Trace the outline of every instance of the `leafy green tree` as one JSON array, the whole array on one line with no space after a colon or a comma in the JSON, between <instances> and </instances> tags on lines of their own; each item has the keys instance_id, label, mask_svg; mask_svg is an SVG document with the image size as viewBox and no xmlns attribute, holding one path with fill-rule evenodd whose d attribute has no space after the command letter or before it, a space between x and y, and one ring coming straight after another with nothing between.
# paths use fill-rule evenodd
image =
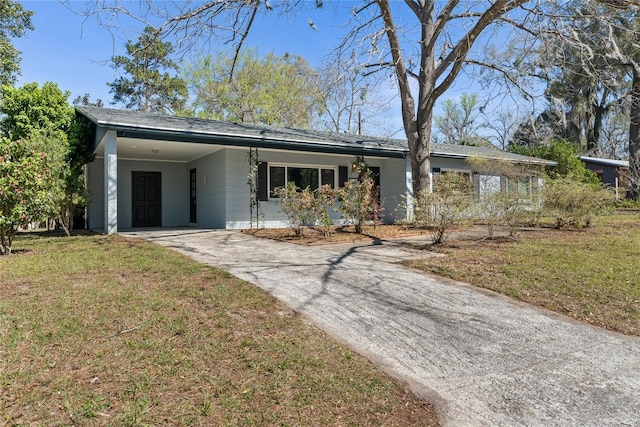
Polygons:
<instances>
[{"instance_id":1,"label":"leafy green tree","mask_svg":"<svg viewBox=\"0 0 640 427\"><path fill-rule=\"evenodd\" d=\"M41 87L36 83L27 84L20 88L3 87L4 94L0 102L0 134L6 140L5 154L12 161L4 167L13 168L17 166L33 172L16 175L17 181L5 181L1 191L11 191L11 188L23 188L23 192L34 191L34 200L38 200L40 208L35 211L31 206L32 200L27 198L13 198L5 200L5 212L20 212L25 220L32 221L52 217L59 218L67 233L71 231L73 212L77 205L83 203L85 195L84 182L84 165L93 157L85 143L89 127L74 117L74 111L66 101L70 93L61 91L56 84L48 82ZM19 181L33 179L34 175L44 176L40 169L42 158L46 159L46 174L48 178L36 180L39 187L30 187L31 183ZM14 219L4 222L12 227L25 225ZM47 192L46 203L40 193L46 185Z\"/></svg>"},{"instance_id":2,"label":"leafy green tree","mask_svg":"<svg viewBox=\"0 0 640 427\"><path fill-rule=\"evenodd\" d=\"M20 69L20 52L12 45L11 38L20 37L24 35L27 30L33 30L33 26L31 22L31 18L34 12L24 10L22 4L18 2L10 0L0 0L0 85L10 85L14 83L18 74Z\"/></svg>"},{"instance_id":3,"label":"leafy green tree","mask_svg":"<svg viewBox=\"0 0 640 427\"><path fill-rule=\"evenodd\" d=\"M260 59L254 51L248 50L234 58L222 53L215 57L206 56L195 62L186 66L184 70L184 79L189 82L190 90L195 97L189 114L215 119L291 127L306 128L310 126L314 112L319 110L321 106L316 74L301 56L287 54L281 57L270 54Z\"/></svg>"},{"instance_id":4,"label":"leafy green tree","mask_svg":"<svg viewBox=\"0 0 640 427\"><path fill-rule=\"evenodd\" d=\"M171 42L162 42L152 27L146 27L136 42L126 42L127 56L115 56L112 60L114 68L123 70L128 77L119 77L113 83L108 83L114 96L113 103L123 103L126 108L142 111L160 113L175 112L183 109L187 96L187 90L185 82L178 76L172 76L169 71L177 71L177 65L170 57L174 51Z\"/></svg>"},{"instance_id":5,"label":"leafy green tree","mask_svg":"<svg viewBox=\"0 0 640 427\"><path fill-rule=\"evenodd\" d=\"M583 153L599 153L601 144L607 144L606 138L608 131L607 126L614 123L606 118L619 113L625 103L624 98L629 91L629 73L622 67L616 66L610 55L610 44L606 41L610 36L610 29L606 23L620 12L615 9L607 9L595 2L585 2L581 0L550 3L547 7L551 15L556 16L549 21L552 25L557 23L557 17L565 17L553 30L544 32L543 43L539 44L538 55L528 55L540 70L536 75L543 77L547 86L545 92L549 105L545 114L547 118L553 120L554 133L552 137L567 139L578 145ZM620 22L623 28L628 26Z\"/></svg>"},{"instance_id":6,"label":"leafy green tree","mask_svg":"<svg viewBox=\"0 0 640 427\"><path fill-rule=\"evenodd\" d=\"M52 192L53 178L50 160L45 152L36 150L34 146L28 141L12 141L8 138L0 137L0 255L6 255L11 253L13 239L19 229L33 221L39 220L48 213L53 204Z\"/></svg>"},{"instance_id":7,"label":"leafy green tree","mask_svg":"<svg viewBox=\"0 0 640 427\"><path fill-rule=\"evenodd\" d=\"M51 82L44 83L41 88L36 82L26 84L20 88L16 88L9 86L2 86L3 97L0 101L0 112L2 116L0 120L0 129L3 135L13 141L17 140L28 139L38 133L44 133L52 137L65 137L73 117L73 110L68 104L69 92L62 92L56 84Z\"/></svg>"},{"instance_id":8,"label":"leafy green tree","mask_svg":"<svg viewBox=\"0 0 640 427\"><path fill-rule=\"evenodd\" d=\"M578 181L595 184L599 182L597 175L588 169L586 167L579 157L579 150L575 143L565 140L553 140L547 145L542 145L529 148L521 146L515 146L511 147L511 151L515 153L550 160L556 162L558 166L548 167L547 174L552 178L562 178L567 177Z\"/></svg>"}]
</instances>

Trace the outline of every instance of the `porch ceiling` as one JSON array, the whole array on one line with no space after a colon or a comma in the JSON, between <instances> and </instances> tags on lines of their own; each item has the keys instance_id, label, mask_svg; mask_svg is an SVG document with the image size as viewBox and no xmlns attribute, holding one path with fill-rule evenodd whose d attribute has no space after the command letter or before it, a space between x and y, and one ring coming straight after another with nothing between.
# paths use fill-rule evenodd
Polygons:
<instances>
[{"instance_id":1,"label":"porch ceiling","mask_svg":"<svg viewBox=\"0 0 640 427\"><path fill-rule=\"evenodd\" d=\"M224 146L198 143L192 143L176 141L168 141L145 139L117 137L117 154L119 159L130 159L152 161L158 161L189 162L224 148ZM102 140L94 153L101 158L104 154L104 143Z\"/></svg>"}]
</instances>

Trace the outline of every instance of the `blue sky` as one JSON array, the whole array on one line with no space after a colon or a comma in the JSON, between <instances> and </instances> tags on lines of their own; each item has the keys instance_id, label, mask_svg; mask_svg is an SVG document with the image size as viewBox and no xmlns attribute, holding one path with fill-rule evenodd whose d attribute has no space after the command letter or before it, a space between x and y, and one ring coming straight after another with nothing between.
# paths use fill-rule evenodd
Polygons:
<instances>
[{"instance_id":1,"label":"blue sky","mask_svg":"<svg viewBox=\"0 0 640 427\"><path fill-rule=\"evenodd\" d=\"M18 85L33 82L43 83L49 81L57 83L61 89L71 91L70 99L88 92L94 100L100 97L107 105L112 98L106 83L114 81L118 74L108 63L112 56L124 53L124 45L127 40L137 38L136 33L112 34L92 20L83 23L83 19L55 0L28 0L22 2L25 9L35 11L33 22L35 29L24 37L14 40L14 44L22 53L21 71ZM330 22L330 14L310 9L293 20L277 17L272 18L258 17L246 45L255 47L261 55L272 52L280 56L286 52L301 55L313 65L319 65L322 56L327 55L336 44L337 36L332 27L336 25ZM307 23L308 18L318 23L321 31L313 31Z\"/></svg>"},{"instance_id":2,"label":"blue sky","mask_svg":"<svg viewBox=\"0 0 640 427\"><path fill-rule=\"evenodd\" d=\"M120 72L111 67L109 61L114 55L125 54L125 41L137 39L141 26L131 31L113 34L92 19L85 21L56 0L22 0L24 9L36 11L33 18L34 30L24 37L14 40L15 46L22 51L21 75L17 84L21 85L35 81L41 84L48 81L56 82L61 89L70 91L70 102L77 96L89 93L92 100L101 99L108 108L112 99L107 83L115 80ZM261 56L272 52L278 56L287 52L301 55L313 66L320 65L322 58L339 44L344 16L328 7L316 10L312 5L306 8L299 9L295 17L284 17L275 13L268 15L258 15L245 46L255 48ZM396 99L389 112L389 116L382 119L386 122L384 132L393 131L398 138L402 136L402 126L399 103ZM454 85L441 100L448 98L457 98L462 94L475 92L478 86L461 75ZM381 96L388 100L397 96L397 89L393 81ZM319 31L312 30L307 22L308 18L316 23ZM72 7L81 7L85 1L72 2ZM133 27L132 22L122 22L123 27ZM343 7L349 8L350 2L342 2ZM201 53L217 53L213 51Z\"/></svg>"}]
</instances>

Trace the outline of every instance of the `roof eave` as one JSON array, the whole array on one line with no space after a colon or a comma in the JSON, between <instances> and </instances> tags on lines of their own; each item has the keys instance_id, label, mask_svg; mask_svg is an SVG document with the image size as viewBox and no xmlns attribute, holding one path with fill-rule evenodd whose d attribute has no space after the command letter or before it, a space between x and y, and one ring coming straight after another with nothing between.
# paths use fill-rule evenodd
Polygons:
<instances>
[{"instance_id":1,"label":"roof eave","mask_svg":"<svg viewBox=\"0 0 640 427\"><path fill-rule=\"evenodd\" d=\"M136 139L153 139L166 141L191 142L214 145L220 145L240 147L249 147L279 149L294 151L315 152L350 155L362 155L392 158L406 158L406 152L400 149L396 150L365 146L357 147L339 144L325 144L300 141L291 141L263 138L253 138L244 136L222 135L184 131L170 130L151 130L125 126L115 126L111 123L108 127L117 132L118 136Z\"/></svg>"}]
</instances>

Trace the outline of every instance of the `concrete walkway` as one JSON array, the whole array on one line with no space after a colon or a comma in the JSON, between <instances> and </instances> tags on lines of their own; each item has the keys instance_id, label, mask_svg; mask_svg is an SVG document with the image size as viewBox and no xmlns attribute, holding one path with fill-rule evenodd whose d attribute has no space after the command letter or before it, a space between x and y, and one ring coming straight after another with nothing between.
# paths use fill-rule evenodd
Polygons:
<instances>
[{"instance_id":1,"label":"concrete walkway","mask_svg":"<svg viewBox=\"0 0 640 427\"><path fill-rule=\"evenodd\" d=\"M238 232L184 229L121 234L141 237L186 253L198 261L219 267L268 291L337 339L367 357L389 374L405 383L418 395L434 404L443 426L640 426L640 339L613 333L464 284L417 272L385 261L425 255L395 245L333 245L305 247L249 237Z\"/></svg>"}]
</instances>

